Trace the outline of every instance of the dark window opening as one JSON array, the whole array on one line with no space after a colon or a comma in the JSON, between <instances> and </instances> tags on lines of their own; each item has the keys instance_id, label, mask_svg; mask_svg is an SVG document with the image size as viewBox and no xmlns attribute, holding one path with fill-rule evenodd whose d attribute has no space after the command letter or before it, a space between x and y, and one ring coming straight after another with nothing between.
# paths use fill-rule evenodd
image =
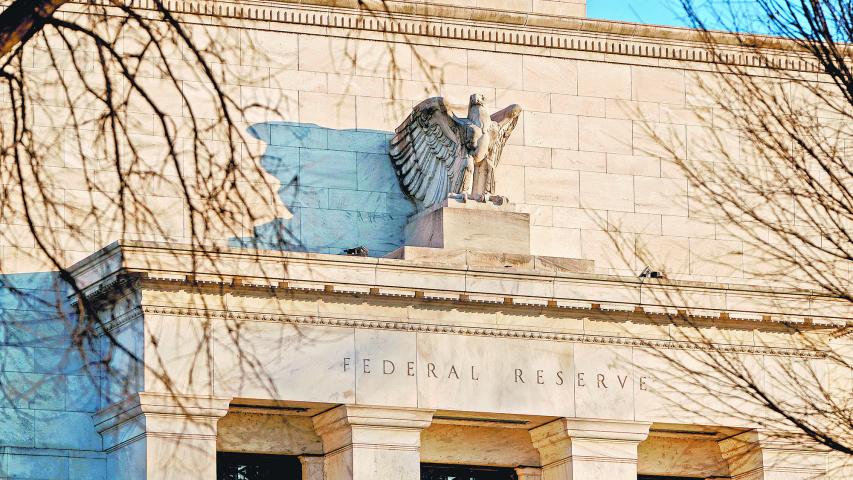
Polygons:
<instances>
[{"instance_id":1,"label":"dark window opening","mask_svg":"<svg viewBox=\"0 0 853 480\"><path fill-rule=\"evenodd\" d=\"M299 459L293 456L217 452L217 480L301 480L301 465Z\"/></svg>"},{"instance_id":2,"label":"dark window opening","mask_svg":"<svg viewBox=\"0 0 853 480\"><path fill-rule=\"evenodd\" d=\"M421 480L516 480L516 476L514 470L510 468L484 467L476 466L455 465L421 464Z\"/></svg>"}]
</instances>

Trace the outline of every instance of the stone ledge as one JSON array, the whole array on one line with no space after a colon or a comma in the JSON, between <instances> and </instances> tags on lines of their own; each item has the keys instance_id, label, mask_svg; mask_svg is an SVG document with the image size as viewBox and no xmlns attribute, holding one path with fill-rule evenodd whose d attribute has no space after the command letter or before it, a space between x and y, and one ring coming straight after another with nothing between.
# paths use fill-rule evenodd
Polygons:
<instances>
[{"instance_id":1,"label":"stone ledge","mask_svg":"<svg viewBox=\"0 0 853 480\"><path fill-rule=\"evenodd\" d=\"M505 253L495 253L466 249L448 249L412 246L403 246L389 254L384 258L406 260L426 264L453 266L463 266L469 268L483 267L531 270L545 272L592 273L594 269L594 261L590 260L556 257Z\"/></svg>"},{"instance_id":2,"label":"stone ledge","mask_svg":"<svg viewBox=\"0 0 853 480\"><path fill-rule=\"evenodd\" d=\"M106 454L102 451L75 449L47 448L12 446L0 446L0 458L4 455L15 455L37 457L43 456L52 457L63 457L83 459L94 459L98 460L106 458Z\"/></svg>"},{"instance_id":3,"label":"stone ledge","mask_svg":"<svg viewBox=\"0 0 853 480\"><path fill-rule=\"evenodd\" d=\"M69 268L85 295L100 295L119 276L136 275L142 280L176 282L186 285L229 285L234 288L299 289L332 293L354 291L380 295L433 296L461 301L488 300L504 304L508 296L522 303L531 302L565 307L594 309L598 311L645 312L653 314L715 318L733 322L767 323L786 322L803 323L809 326L850 325L853 307L847 302L810 292L736 285L613 276L552 270L529 270L522 268L486 267L431 263L407 260L225 248L204 250L198 247L150 242L113 243Z\"/></svg>"},{"instance_id":4,"label":"stone ledge","mask_svg":"<svg viewBox=\"0 0 853 480\"><path fill-rule=\"evenodd\" d=\"M548 444L556 440L587 438L587 439L620 440L638 442L642 441L648 436L651 423L634 421L570 418L562 418L531 430L531 436L534 443Z\"/></svg>"}]
</instances>

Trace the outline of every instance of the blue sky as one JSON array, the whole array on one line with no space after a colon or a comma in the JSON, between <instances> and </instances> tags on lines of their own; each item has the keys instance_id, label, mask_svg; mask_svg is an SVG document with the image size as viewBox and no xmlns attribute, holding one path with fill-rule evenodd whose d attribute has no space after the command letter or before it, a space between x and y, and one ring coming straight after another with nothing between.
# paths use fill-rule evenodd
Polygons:
<instances>
[{"instance_id":1,"label":"blue sky","mask_svg":"<svg viewBox=\"0 0 853 480\"><path fill-rule=\"evenodd\" d=\"M682 17L683 13L678 0L587 0L587 17L651 24L678 26L688 26Z\"/></svg>"},{"instance_id":2,"label":"blue sky","mask_svg":"<svg viewBox=\"0 0 853 480\"><path fill-rule=\"evenodd\" d=\"M686 27L691 27L690 22L686 20L680 0L587 0L587 17L650 24ZM708 28L720 30L729 30L733 28L742 31L767 34L772 34L767 24L765 12L757 7L754 1L748 0L695 0L694 5Z\"/></svg>"}]
</instances>

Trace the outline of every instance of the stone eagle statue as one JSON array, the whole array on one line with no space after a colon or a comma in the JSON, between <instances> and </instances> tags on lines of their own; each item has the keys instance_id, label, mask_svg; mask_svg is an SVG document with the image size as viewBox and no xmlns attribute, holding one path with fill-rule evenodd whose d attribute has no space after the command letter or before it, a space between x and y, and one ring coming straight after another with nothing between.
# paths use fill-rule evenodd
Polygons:
<instances>
[{"instance_id":1,"label":"stone eagle statue","mask_svg":"<svg viewBox=\"0 0 853 480\"><path fill-rule=\"evenodd\" d=\"M484 105L484 95L474 94L470 98L467 118L460 118L450 112L443 97L433 97L421 102L398 128L391 142L389 152L396 172L404 191L415 200L421 210L442 202L449 197L502 203L507 199L495 195L495 172L504 146L516 126L522 108L517 105L511 105L491 115Z\"/></svg>"}]
</instances>

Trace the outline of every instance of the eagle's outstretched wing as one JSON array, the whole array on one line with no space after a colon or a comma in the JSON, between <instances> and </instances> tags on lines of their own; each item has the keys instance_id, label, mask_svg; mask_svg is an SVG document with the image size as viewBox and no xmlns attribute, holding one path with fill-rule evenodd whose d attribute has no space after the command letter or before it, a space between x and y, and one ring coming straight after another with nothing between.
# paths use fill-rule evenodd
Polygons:
<instances>
[{"instance_id":1,"label":"eagle's outstretched wing","mask_svg":"<svg viewBox=\"0 0 853 480\"><path fill-rule=\"evenodd\" d=\"M432 97L417 105L407 119L396 129L396 133L391 142L389 152L401 185L406 193L417 201L422 208L444 201L450 193L459 193L462 185L467 153L463 144L464 132L462 124L449 112L442 97Z\"/></svg>"},{"instance_id":2,"label":"eagle's outstretched wing","mask_svg":"<svg viewBox=\"0 0 853 480\"><path fill-rule=\"evenodd\" d=\"M486 160L491 167L488 171L488 177L486 181L486 193L495 193L495 178L494 173L500 160L503 148L518 122L518 118L522 111L521 106L513 104L491 115L490 117L493 123L494 133L486 156Z\"/></svg>"}]
</instances>

